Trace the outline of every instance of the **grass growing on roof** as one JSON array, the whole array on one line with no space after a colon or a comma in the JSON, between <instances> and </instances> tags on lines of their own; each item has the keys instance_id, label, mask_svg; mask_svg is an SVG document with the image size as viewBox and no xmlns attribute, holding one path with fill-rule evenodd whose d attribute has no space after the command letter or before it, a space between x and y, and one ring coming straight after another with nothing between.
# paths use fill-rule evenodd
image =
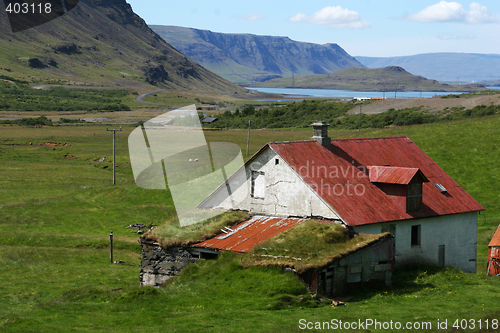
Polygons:
<instances>
[{"instance_id":1,"label":"grass growing on roof","mask_svg":"<svg viewBox=\"0 0 500 333\"><path fill-rule=\"evenodd\" d=\"M363 234L358 234L351 238L344 227L338 224L327 224L312 220L308 220L254 247L244 259L242 260L245 266L257 265L272 266L289 266L293 267L300 273L312 268L321 267L345 255L363 247L381 238L381 235Z\"/></svg>"},{"instance_id":2,"label":"grass growing on roof","mask_svg":"<svg viewBox=\"0 0 500 333\"><path fill-rule=\"evenodd\" d=\"M202 222L182 227L181 227L177 216L173 216L167 220L164 224L160 225L144 235L143 238L147 240L153 240L157 242L163 247L167 248L173 246L188 245L203 241L213 237L221 232L220 229L231 226L244 221L250 218L248 214L243 212L225 212L223 214L213 217Z\"/></svg>"}]
</instances>

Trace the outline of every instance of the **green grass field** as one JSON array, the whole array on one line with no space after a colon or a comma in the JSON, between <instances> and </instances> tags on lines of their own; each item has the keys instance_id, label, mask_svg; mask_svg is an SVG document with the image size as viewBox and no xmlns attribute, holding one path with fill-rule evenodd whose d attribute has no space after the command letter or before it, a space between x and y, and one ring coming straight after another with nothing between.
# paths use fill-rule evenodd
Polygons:
<instances>
[{"instance_id":1,"label":"green grass field","mask_svg":"<svg viewBox=\"0 0 500 333\"><path fill-rule=\"evenodd\" d=\"M500 115L476 119L373 130L329 132L332 138L407 135L487 209L479 216L478 249L478 274L466 274L454 269L439 270L423 267L394 272L393 287L356 291L346 306L333 308L325 302L310 300L307 291L293 275L276 268L252 267L244 270L239 256L228 253L216 261L204 261L188 267L180 276L161 288L139 287L140 253L137 235L125 227L133 223L160 224L171 219L175 211L169 191L143 190L134 184L128 153L127 138L133 127L124 127L124 132L117 132L117 186L112 186L112 134L103 126L55 126L32 129L5 125L0 126L0 269L0 332L300 332L299 320L304 319L308 322L329 322L333 319L355 321L368 319L399 322L430 322L434 332L438 321L448 320L448 332L456 319L475 320L476 328L500 319L500 279L485 275L488 242L500 221L500 167L497 162L500 148ZM251 134L250 154L255 153L265 142L308 139L312 131L284 131L253 130ZM231 130L205 133L208 141L229 141L239 145L245 156L247 131ZM114 259L124 261L120 264L109 263L109 231L114 231L115 243ZM109 157L103 162L92 161L104 156Z\"/></svg>"}]
</instances>

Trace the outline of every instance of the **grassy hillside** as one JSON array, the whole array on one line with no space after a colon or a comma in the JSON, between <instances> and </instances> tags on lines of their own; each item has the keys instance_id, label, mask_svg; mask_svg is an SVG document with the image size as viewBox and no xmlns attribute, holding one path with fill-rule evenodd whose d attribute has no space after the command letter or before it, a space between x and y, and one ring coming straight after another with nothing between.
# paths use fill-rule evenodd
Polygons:
<instances>
[{"instance_id":1,"label":"grassy hillside","mask_svg":"<svg viewBox=\"0 0 500 333\"><path fill-rule=\"evenodd\" d=\"M44 25L12 34L4 8L4 4L0 3L0 49L0 74L35 83L77 84L82 85L139 87L150 84L175 89L214 91L233 94L245 92L241 88L208 71L173 48L152 31L140 17L135 14L126 0L81 0L76 7L67 14Z\"/></svg>"},{"instance_id":2,"label":"grassy hillside","mask_svg":"<svg viewBox=\"0 0 500 333\"><path fill-rule=\"evenodd\" d=\"M465 85L449 85L440 83L434 80L429 80L421 76L413 75L400 67L394 66L372 69L364 68L347 68L333 73L322 75L315 75L297 76L293 78L285 78L275 79L260 83L254 83L248 86L256 87L295 88L328 89L352 90L361 91L402 91L454 91L467 92L481 90L482 86L473 84Z\"/></svg>"},{"instance_id":3,"label":"grassy hillside","mask_svg":"<svg viewBox=\"0 0 500 333\"><path fill-rule=\"evenodd\" d=\"M174 26L151 25L151 28L169 43L177 49L206 68L231 81L240 84L265 81L274 78L315 74L324 74L332 72L348 67L364 67L337 44L327 44L323 45L294 41L287 37L267 36L262 36L247 34L231 34Z\"/></svg>"},{"instance_id":4,"label":"grassy hillside","mask_svg":"<svg viewBox=\"0 0 500 333\"><path fill-rule=\"evenodd\" d=\"M456 319L481 320L499 319L498 305L500 290L498 278L485 276L487 243L500 222L499 167L495 162L500 148L500 115L443 123L358 131L331 131L330 137L354 137L407 135L467 191L487 209L479 216L478 249L478 274L466 274L454 269L415 268L395 272L393 287L355 292L346 306L332 309L327 302L312 299L294 275L275 268L253 267L245 270L239 256L227 254L217 261L204 261L185 270L178 279L159 289L139 287L139 236L125 227L131 223L162 224L174 217L173 202L169 192L139 189L134 183L128 157L127 138L133 127L124 127L124 132L117 132L117 185L113 187L111 166L112 136L104 126L57 126L34 129L0 124L0 254L2 286L0 290L0 331L5 332L144 332L300 332L299 319L322 322L334 319L356 321L369 318L380 321L431 322L435 332L437 320L447 320L450 331ZM308 139L313 132L254 130L251 134L250 152L254 153L267 141ZM207 132L207 140L236 142L245 152L247 131L243 130ZM122 260L121 264L109 264L108 236L111 229L115 235L115 260ZM102 163L92 161L105 155L109 157Z\"/></svg>"}]
</instances>

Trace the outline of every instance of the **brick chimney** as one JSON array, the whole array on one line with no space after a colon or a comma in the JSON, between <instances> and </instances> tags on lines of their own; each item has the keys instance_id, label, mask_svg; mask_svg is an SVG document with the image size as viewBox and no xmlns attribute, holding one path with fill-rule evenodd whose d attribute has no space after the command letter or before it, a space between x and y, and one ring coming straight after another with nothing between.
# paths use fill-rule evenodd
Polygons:
<instances>
[{"instance_id":1,"label":"brick chimney","mask_svg":"<svg viewBox=\"0 0 500 333\"><path fill-rule=\"evenodd\" d=\"M317 141L318 142L323 146L327 148L331 145L331 138L328 137L328 126L331 126L327 123L322 121L317 121L311 125L313 128L313 135L312 139Z\"/></svg>"}]
</instances>

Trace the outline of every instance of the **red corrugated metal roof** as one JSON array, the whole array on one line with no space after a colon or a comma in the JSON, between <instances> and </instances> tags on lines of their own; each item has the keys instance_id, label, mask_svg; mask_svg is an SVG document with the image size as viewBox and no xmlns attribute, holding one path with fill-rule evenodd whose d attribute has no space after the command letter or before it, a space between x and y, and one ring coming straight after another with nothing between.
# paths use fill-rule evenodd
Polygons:
<instances>
[{"instance_id":1,"label":"red corrugated metal roof","mask_svg":"<svg viewBox=\"0 0 500 333\"><path fill-rule=\"evenodd\" d=\"M488 246L491 247L495 247L500 246L500 226L499 226L492 238Z\"/></svg>"},{"instance_id":2,"label":"red corrugated metal roof","mask_svg":"<svg viewBox=\"0 0 500 333\"><path fill-rule=\"evenodd\" d=\"M419 173L424 180L425 181L429 181L423 175L418 168L395 167L383 166L368 166L367 168L369 171L369 178L371 182L387 183L392 184L402 184L406 185L410 183L413 178Z\"/></svg>"},{"instance_id":3,"label":"red corrugated metal roof","mask_svg":"<svg viewBox=\"0 0 500 333\"><path fill-rule=\"evenodd\" d=\"M383 138L342 139L332 140L332 145L327 149L315 141L270 143L269 147L282 157L326 203L334 209L348 225L352 226L434 216L478 211L485 209L480 205L411 140L407 137L387 137ZM422 206L419 211L409 213L402 209L386 194L370 181L366 171L367 167L375 165L419 169L430 182L423 184ZM448 191L442 192L432 184L441 183Z\"/></svg>"},{"instance_id":4,"label":"red corrugated metal roof","mask_svg":"<svg viewBox=\"0 0 500 333\"><path fill-rule=\"evenodd\" d=\"M282 232L287 230L301 223L306 219L292 218L288 218L261 216L255 216L248 220L231 228L232 231L226 230L229 232L217 236L213 238L197 244L193 245L195 247L200 247L246 253L250 251L254 246L267 240Z\"/></svg>"}]
</instances>

